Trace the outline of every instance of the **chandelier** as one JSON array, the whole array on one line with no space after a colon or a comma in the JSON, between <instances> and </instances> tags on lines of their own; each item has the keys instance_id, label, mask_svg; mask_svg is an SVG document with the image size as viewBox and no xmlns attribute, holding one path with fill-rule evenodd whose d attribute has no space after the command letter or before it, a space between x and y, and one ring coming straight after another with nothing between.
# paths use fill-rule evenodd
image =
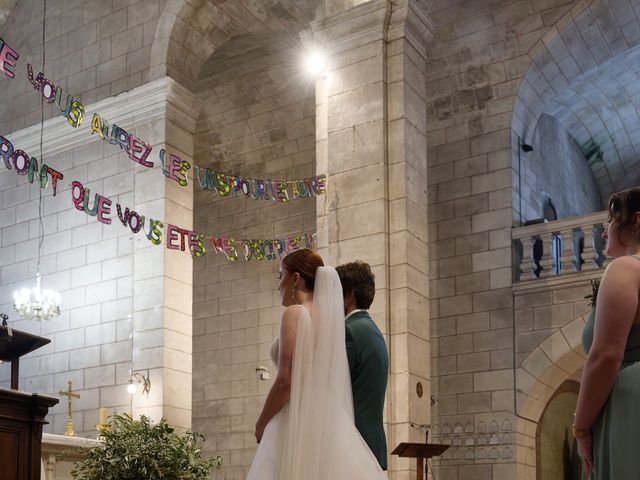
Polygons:
<instances>
[{"instance_id":1,"label":"chandelier","mask_svg":"<svg viewBox=\"0 0 640 480\"><path fill-rule=\"evenodd\" d=\"M38 320L36 321L48 320L60 314L60 305L61 299L59 293L41 289L41 276L39 271L36 276L36 284L35 288L31 289L24 288L19 291L14 292L14 307L18 314L25 319L30 320Z\"/></svg>"}]
</instances>

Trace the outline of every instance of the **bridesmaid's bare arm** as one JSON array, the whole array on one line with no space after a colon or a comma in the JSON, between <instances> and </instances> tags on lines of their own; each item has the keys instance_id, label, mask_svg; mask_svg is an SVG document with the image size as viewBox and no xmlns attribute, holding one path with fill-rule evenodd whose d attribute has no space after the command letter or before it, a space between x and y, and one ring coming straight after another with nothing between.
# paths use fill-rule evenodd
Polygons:
<instances>
[{"instance_id":1,"label":"bridesmaid's bare arm","mask_svg":"<svg viewBox=\"0 0 640 480\"><path fill-rule=\"evenodd\" d=\"M270 390L259 418L256 424L256 438L259 444L266 426L273 416L288 402L290 397L293 359L297 328L297 322L300 311L300 306L289 306L283 312L280 329L279 346L278 369L276 377Z\"/></svg>"},{"instance_id":2,"label":"bridesmaid's bare arm","mask_svg":"<svg viewBox=\"0 0 640 480\"><path fill-rule=\"evenodd\" d=\"M593 342L584 367L574 424L578 429L586 430L591 428L610 394L622 361L628 335L637 313L638 303L640 270L636 259L629 257L621 257L614 260L606 269L598 294L596 309L596 317Z\"/></svg>"}]
</instances>

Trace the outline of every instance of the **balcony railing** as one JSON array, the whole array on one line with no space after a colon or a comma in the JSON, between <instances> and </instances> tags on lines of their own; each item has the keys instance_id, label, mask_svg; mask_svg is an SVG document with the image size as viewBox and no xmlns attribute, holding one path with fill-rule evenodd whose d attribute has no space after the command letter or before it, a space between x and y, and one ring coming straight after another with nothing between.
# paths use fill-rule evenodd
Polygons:
<instances>
[{"instance_id":1,"label":"balcony railing","mask_svg":"<svg viewBox=\"0 0 640 480\"><path fill-rule=\"evenodd\" d=\"M521 282L552 277L571 275L577 272L590 272L606 267L607 261L604 252L604 242L601 236L607 220L607 211L602 211L587 215L520 227L512 229L512 238L514 245L515 282Z\"/></svg>"}]
</instances>

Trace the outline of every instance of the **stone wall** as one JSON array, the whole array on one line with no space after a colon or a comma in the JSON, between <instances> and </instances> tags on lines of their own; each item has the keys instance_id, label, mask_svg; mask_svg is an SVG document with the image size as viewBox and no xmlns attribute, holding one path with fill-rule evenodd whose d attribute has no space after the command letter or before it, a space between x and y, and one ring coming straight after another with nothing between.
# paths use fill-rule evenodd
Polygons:
<instances>
[{"instance_id":1,"label":"stone wall","mask_svg":"<svg viewBox=\"0 0 640 480\"><path fill-rule=\"evenodd\" d=\"M532 141L533 153L521 152L520 162L522 171L523 221L544 218L543 205L546 199L550 198L556 210L558 219L588 214L603 209L600 192L585 158L576 142L565 128L556 118L543 114L539 118Z\"/></svg>"},{"instance_id":2,"label":"stone wall","mask_svg":"<svg viewBox=\"0 0 640 480\"><path fill-rule=\"evenodd\" d=\"M130 412L132 399L126 390L131 364L153 368L144 347L135 350L137 358L133 358L133 323L135 312L157 307L152 294L142 309L134 307L134 291L140 296L143 285L157 276L157 268L149 269L146 261L139 264L141 255L154 262L153 253L158 253L141 233L135 236L119 222L115 208L116 202L145 214L163 218L164 206L157 203L158 188L152 188L162 176L159 168L149 169L135 165L117 146L109 145L91 134L89 129L75 130L60 117L46 122L45 131L50 132L58 127L65 141L54 146L52 133L45 135L44 162L64 174L64 180L59 182L57 195L53 198L51 187L42 190L44 235L40 270L43 277L43 287L58 291L62 296L61 315L53 320L41 323L18 320L12 306L14 289L34 286L37 267L39 225L38 216L39 186L27 183L27 178L3 167L0 176L1 203L0 208L0 311L9 313L14 328L42 335L52 340L50 344L27 356L20 364L20 386L23 390L57 396L70 379L82 398L74 401L74 421L76 433L87 434L95 430L99 407ZM110 225L105 225L75 208L71 199L70 182L76 179L92 192L109 197L113 202ZM39 158L39 127L34 130L17 132L9 137L16 146ZM135 126L135 133L156 147L161 139L161 122L152 120ZM47 432L63 434L66 422L66 402L62 401L50 411ZM10 367L6 364L0 367L3 386L8 384ZM138 324L137 331L146 329Z\"/></svg>"},{"instance_id":3,"label":"stone wall","mask_svg":"<svg viewBox=\"0 0 640 480\"><path fill-rule=\"evenodd\" d=\"M523 38L526 45L518 67L524 75L513 111L513 135L525 139L531 139L541 113L550 113L560 120L578 143L587 147L597 147L601 155L591 155L590 164L604 203L612 192L637 184L638 177L635 132L638 128L637 94L634 67L639 52L640 36L639 5L633 0L592 0L572 3L570 9L558 9L558 14L541 37L532 33ZM514 137L514 158L517 145Z\"/></svg>"},{"instance_id":4,"label":"stone wall","mask_svg":"<svg viewBox=\"0 0 640 480\"><path fill-rule=\"evenodd\" d=\"M162 146L190 161L193 150L191 135L195 129L193 97L167 77L148 83L149 58L163 1L144 0L137 2L47 2L44 75L62 89L62 103L70 94L85 105L85 120L76 130L57 112L58 106L45 104L44 149L40 154L40 95L27 80L27 63L33 63L36 76L42 66L42 2L18 2L0 29L0 36L20 54L15 79L2 76L0 94L0 134L65 175L53 199L50 187L44 192L42 273L44 285L63 294L61 317L44 324L16 321L14 326L52 338L51 344L26 358L21 369L22 389L56 395L70 379L82 397L74 402L76 432L89 435L97 421L98 407L149 415L155 419L165 416L174 426L189 428L191 414L191 374L191 256L151 245L142 232L134 235L120 224L115 207L116 203L185 228L192 228L192 188L177 188L175 182L165 181L159 166L158 151ZM1 280L0 309L11 313L13 289L34 286L38 239L38 187L29 184L11 168L0 172L0 276ZM90 123L95 112L154 146L152 157L156 168L149 169L133 163L125 153L91 135ZM79 180L92 191L112 199L111 226L102 224L74 209L70 196L70 181ZM148 397L125 393L131 369L150 369L153 389ZM62 401L52 412L48 432L63 433L66 422L66 404ZM8 365L0 367L3 384L8 383Z\"/></svg>"},{"instance_id":5,"label":"stone wall","mask_svg":"<svg viewBox=\"0 0 640 480\"><path fill-rule=\"evenodd\" d=\"M537 282L536 288L518 290L515 297L516 335L516 389L515 396L519 417L518 422L519 468L524 478L535 478L537 465L536 436L539 421L543 412L559 387L568 379L579 381L585 355L582 349L582 333L589 308L584 297L590 290L589 275L584 275L579 279L567 279L563 282L543 281Z\"/></svg>"},{"instance_id":6,"label":"stone wall","mask_svg":"<svg viewBox=\"0 0 640 480\"><path fill-rule=\"evenodd\" d=\"M48 0L47 5L47 17L45 35L45 77L63 89L62 103L70 95L87 105L142 85L148 81L149 59L160 12L164 2L158 0L116 1L85 0L70 2L59 0ZM21 55L14 81L4 82L0 95L0 101L3 105L3 114L0 123L0 132L8 133L40 122L40 101L27 79L27 62L33 65L35 75L42 70L43 2L35 0L19 1L0 30L0 36ZM59 115L57 106L47 105L46 118Z\"/></svg>"},{"instance_id":7,"label":"stone wall","mask_svg":"<svg viewBox=\"0 0 640 480\"><path fill-rule=\"evenodd\" d=\"M430 283L433 392L439 401L433 410L433 436L439 440L453 445L449 456L440 460L434 476L439 479L486 478L511 480L529 472L520 471L514 399L514 331L511 247L512 218L517 218L516 192L517 179L512 157L517 140L512 138L512 115L518 88L530 62L526 53L568 9L572 2L502 3L479 1L457 5L446 1L434 1L429 13L438 28L428 51L427 80L428 179L429 193Z\"/></svg>"},{"instance_id":8,"label":"stone wall","mask_svg":"<svg viewBox=\"0 0 640 480\"><path fill-rule=\"evenodd\" d=\"M257 379L256 366L266 366L273 380L276 372L269 356L270 345L279 334L281 307L277 289L279 261L245 261L240 250L240 259L232 264L221 254L212 253L194 262L194 334L193 427L207 435L206 450L225 457L225 472L219 478L244 480L255 451L254 426L271 383ZM294 180L315 175L315 110L313 81L300 75L299 65L292 62L298 47L291 37L271 35L231 40L206 63L197 85L197 94L202 103L202 111L197 126L195 161L200 166L248 178L263 178ZM210 235L229 235L235 238L282 238L291 235L316 231L314 198L292 200L287 203L241 198L222 198L214 191L197 191L195 198L195 228Z\"/></svg>"}]
</instances>

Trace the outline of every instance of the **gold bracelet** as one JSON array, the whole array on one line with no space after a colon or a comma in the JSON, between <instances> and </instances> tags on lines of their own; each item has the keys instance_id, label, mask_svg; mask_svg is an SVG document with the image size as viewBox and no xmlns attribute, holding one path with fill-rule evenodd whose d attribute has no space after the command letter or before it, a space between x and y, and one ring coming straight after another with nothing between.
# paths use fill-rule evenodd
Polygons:
<instances>
[{"instance_id":1,"label":"gold bracelet","mask_svg":"<svg viewBox=\"0 0 640 480\"><path fill-rule=\"evenodd\" d=\"M587 437L591 436L592 432L591 429L582 430L577 428L576 428L575 424L571 426L571 427L574 438L580 438Z\"/></svg>"}]
</instances>

